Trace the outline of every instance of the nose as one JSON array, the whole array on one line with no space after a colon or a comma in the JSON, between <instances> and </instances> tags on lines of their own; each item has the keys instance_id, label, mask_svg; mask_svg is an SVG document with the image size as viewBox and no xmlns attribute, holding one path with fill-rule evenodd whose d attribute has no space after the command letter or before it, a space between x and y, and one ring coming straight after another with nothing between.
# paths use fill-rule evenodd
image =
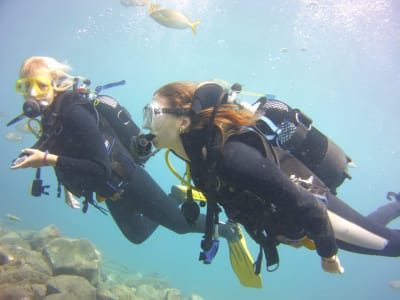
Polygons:
<instances>
[{"instance_id":1,"label":"nose","mask_svg":"<svg viewBox=\"0 0 400 300\"><path fill-rule=\"evenodd\" d=\"M30 96L32 97L36 97L37 96L36 89L33 87L32 87L29 92Z\"/></svg>"}]
</instances>

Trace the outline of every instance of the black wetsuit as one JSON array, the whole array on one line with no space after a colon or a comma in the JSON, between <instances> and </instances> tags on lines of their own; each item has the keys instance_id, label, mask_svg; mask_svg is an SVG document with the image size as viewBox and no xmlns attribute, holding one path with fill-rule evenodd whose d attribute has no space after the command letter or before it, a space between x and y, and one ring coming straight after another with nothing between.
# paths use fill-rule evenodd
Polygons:
<instances>
[{"instance_id":1,"label":"black wetsuit","mask_svg":"<svg viewBox=\"0 0 400 300\"><path fill-rule=\"evenodd\" d=\"M252 236L266 233L270 238L274 239L280 235L295 239L306 235L313 239L317 247L318 254L323 257L330 257L337 253L337 249L334 234L324 205L311 194L304 189L294 184L283 171L279 169L271 153L266 153L256 146L249 145L258 140L257 136L251 132L247 134L232 135L228 138L218 159L216 170L218 179L221 183L217 195L217 200L223 207L228 217L244 225L246 229ZM186 152L189 156L192 175L196 184L202 187L204 162L202 157L205 132L195 130L182 136ZM216 140L221 139L218 135Z\"/></svg>"},{"instance_id":2,"label":"black wetsuit","mask_svg":"<svg viewBox=\"0 0 400 300\"><path fill-rule=\"evenodd\" d=\"M252 131L245 133L227 136L221 154L215 154L217 158L216 171L219 180L218 187L218 203L222 205L228 217L244 225L251 236L254 231L265 230L267 236L275 238L281 235L294 240L307 236L315 242L317 251L320 256L329 257L337 252L336 244L342 249L359 253L386 256L400 256L400 231L385 228L387 223L400 215L400 202L391 203L371 214L367 218L363 216L332 194L326 186L302 163L287 152L277 148L266 147L267 141L260 142L260 136ZM204 149L206 132L197 130L182 135L185 149L189 157L193 178L197 185L204 188ZM290 174L307 180L312 174L314 178L312 192L294 183L289 178ZM221 150L221 140L218 133L211 146ZM339 220L333 219L330 223L326 210L339 216ZM325 202L318 199L315 194L325 195ZM344 233L340 229L345 226Z\"/></svg>"},{"instance_id":3,"label":"black wetsuit","mask_svg":"<svg viewBox=\"0 0 400 300\"><path fill-rule=\"evenodd\" d=\"M89 110L83 105L71 105L65 103L80 101L78 94L69 94L62 99L61 110L61 123L56 124L58 128L44 147L40 148L58 156L58 160L55 169L58 179L65 187L79 197L87 192L94 192L104 196L108 193L107 184L112 172L110 159L106 151L103 138L98 128L95 112ZM125 188L120 199L116 200L106 200L107 207L123 234L133 243L140 243L147 239L160 224L178 233L199 232L204 232L204 216L200 216L194 227L188 225L181 212L176 201L168 197L159 186L140 165L135 164L135 169L132 179ZM54 121L51 116L59 98L57 98L52 106L43 116L42 121L45 134L51 132L54 125ZM135 134L139 134L139 128L132 122L132 130ZM63 110L68 105L68 113L62 114Z\"/></svg>"}]
</instances>

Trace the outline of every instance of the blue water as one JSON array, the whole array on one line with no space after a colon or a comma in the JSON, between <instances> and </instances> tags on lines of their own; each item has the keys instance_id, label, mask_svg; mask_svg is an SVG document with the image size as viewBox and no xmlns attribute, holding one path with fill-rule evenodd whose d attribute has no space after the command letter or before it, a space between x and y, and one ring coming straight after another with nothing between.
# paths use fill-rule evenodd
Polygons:
<instances>
[{"instance_id":1,"label":"blue water","mask_svg":"<svg viewBox=\"0 0 400 300\"><path fill-rule=\"evenodd\" d=\"M71 65L73 74L89 77L95 85L125 79L128 85L110 91L131 113L140 124L142 108L161 84L177 80L204 80L215 78L242 83L246 91L270 93L301 109L313 118L315 126L328 135L350 155L359 167L351 170L354 179L346 182L339 190L340 197L365 215L384 203L387 190L399 191L400 145L397 139L400 133L398 120L400 105L400 3L395 0L334 0L212 1L159 0L161 6L182 11L193 20L201 20L197 35L193 35L190 30L176 30L163 27L150 18L145 7L124 7L116 0L67 1L51 0L1 0L0 5L0 93L2 101L0 124L1 146L1 195L0 216L13 212L22 219L21 227L39 229L49 224L57 225L63 234L91 239L110 259L135 271L159 273L169 279L172 285L188 293L198 293L208 300L221 299L400 299L400 290L388 287L388 281L400 279L400 259L366 256L340 251L340 257L346 271L342 276L327 274L321 270L319 257L311 251L280 247L281 265L276 273L263 273L263 289L257 290L241 287L231 270L225 241L212 265L206 266L197 261L200 235L178 235L161 228L144 245L134 245L125 240L110 217L105 217L93 208L85 215L69 208L55 196L55 181L51 170L46 170L42 176L52 185L50 196L34 198L29 195L29 187L34 170L12 171L8 169L12 158L35 140L26 134L22 142L6 140L2 135L15 130L4 125L21 110L22 98L15 93L14 87L22 61L31 55L52 56ZM161 153L145 167L167 192L177 180L167 170ZM253 256L257 254L257 247L248 239ZM390 226L400 227L398 220Z\"/></svg>"}]
</instances>

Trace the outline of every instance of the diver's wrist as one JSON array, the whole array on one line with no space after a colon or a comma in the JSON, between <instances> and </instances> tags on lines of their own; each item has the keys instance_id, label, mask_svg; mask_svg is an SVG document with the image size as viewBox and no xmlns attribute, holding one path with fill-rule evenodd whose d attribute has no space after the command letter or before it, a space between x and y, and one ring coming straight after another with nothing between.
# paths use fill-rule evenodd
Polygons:
<instances>
[{"instance_id":1,"label":"diver's wrist","mask_svg":"<svg viewBox=\"0 0 400 300\"><path fill-rule=\"evenodd\" d=\"M47 153L47 156L45 153L44 160L44 164L50 166L56 166L58 158L58 156L53 154Z\"/></svg>"}]
</instances>

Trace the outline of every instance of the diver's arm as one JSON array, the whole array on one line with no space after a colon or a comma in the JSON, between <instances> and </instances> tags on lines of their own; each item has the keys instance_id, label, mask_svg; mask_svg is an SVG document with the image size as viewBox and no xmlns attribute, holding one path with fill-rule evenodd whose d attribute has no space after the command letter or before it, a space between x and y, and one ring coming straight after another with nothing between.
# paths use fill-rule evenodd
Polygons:
<instances>
[{"instance_id":1,"label":"diver's arm","mask_svg":"<svg viewBox=\"0 0 400 300\"><path fill-rule=\"evenodd\" d=\"M23 159L21 159L12 165L10 169L30 168L29 167L35 168L39 168L45 166L55 166L57 162L58 158L58 156L54 154L49 154L48 152L44 152L36 149L31 148L27 148L27 149L22 150L22 157L26 157Z\"/></svg>"},{"instance_id":2,"label":"diver's arm","mask_svg":"<svg viewBox=\"0 0 400 300\"><path fill-rule=\"evenodd\" d=\"M328 217L326 209L323 204L318 201L308 192L303 189L296 186L275 164L256 149L245 144L239 141L232 140L232 141L227 140L223 152L222 166L224 175L233 183L250 190L264 198L268 195L274 195L274 203L280 206L288 212L293 211L293 218L298 219L306 231L309 237L313 239L316 245L318 254L322 257L329 258L333 257L337 252L337 248L332 227Z\"/></svg>"}]
</instances>

